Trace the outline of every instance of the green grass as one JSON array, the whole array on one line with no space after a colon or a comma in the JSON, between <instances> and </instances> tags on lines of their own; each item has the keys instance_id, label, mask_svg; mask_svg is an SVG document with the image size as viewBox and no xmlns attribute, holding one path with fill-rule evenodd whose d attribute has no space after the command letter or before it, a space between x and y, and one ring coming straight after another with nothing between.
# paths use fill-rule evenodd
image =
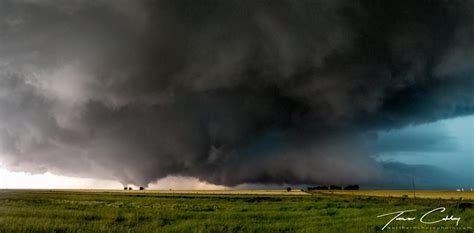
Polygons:
<instances>
[{"instance_id":1,"label":"green grass","mask_svg":"<svg viewBox=\"0 0 474 233\"><path fill-rule=\"evenodd\" d=\"M353 196L324 194L306 195L267 195L243 192L226 194L221 192L217 194L201 193L110 192L71 191L3 190L0 194L0 232L205 232L377 232L390 218L376 218L380 214L409 209L418 209L418 216L429 210L442 206L447 208L448 214L462 217L458 229L443 230L440 232L463 232L462 227L467 228L464 232L474 232L474 203L470 200L428 199L416 199L388 197ZM390 226L438 226L455 227L455 222L442 223L431 225L422 225L418 222L402 223L397 222ZM383 232L432 232L432 230L406 230L396 231L387 229ZM432 217L441 218L447 214L436 213Z\"/></svg>"}]
</instances>

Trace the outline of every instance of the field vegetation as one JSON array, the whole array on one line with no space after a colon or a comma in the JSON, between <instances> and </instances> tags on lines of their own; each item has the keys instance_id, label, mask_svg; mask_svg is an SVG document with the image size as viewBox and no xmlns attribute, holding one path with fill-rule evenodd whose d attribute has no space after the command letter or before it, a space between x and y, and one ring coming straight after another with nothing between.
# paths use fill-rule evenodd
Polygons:
<instances>
[{"instance_id":1,"label":"field vegetation","mask_svg":"<svg viewBox=\"0 0 474 233\"><path fill-rule=\"evenodd\" d=\"M391 223L392 227L452 227L441 232L474 232L474 206L473 200L444 198L429 199L396 197L396 195L376 197L370 196L335 195L328 193L309 194L299 191L215 191L188 191L184 192L174 191L137 191L33 190L1 190L0 195L0 232L382 232L381 228L391 218L387 217L377 218L381 214L402 210L417 209L416 217L427 211L442 206L447 208L446 213L436 213L430 216L434 219L442 218L447 214L462 217L457 229L455 222L445 222L425 226L417 221ZM433 232L433 229L405 229L397 232ZM395 232L385 229L384 231Z\"/></svg>"}]
</instances>

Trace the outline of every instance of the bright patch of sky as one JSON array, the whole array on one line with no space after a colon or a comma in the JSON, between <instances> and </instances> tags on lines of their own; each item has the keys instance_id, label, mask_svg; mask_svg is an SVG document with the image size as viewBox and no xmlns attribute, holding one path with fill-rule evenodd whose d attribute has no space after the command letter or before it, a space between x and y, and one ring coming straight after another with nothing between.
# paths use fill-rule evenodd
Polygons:
<instances>
[{"instance_id":1,"label":"bright patch of sky","mask_svg":"<svg viewBox=\"0 0 474 233\"><path fill-rule=\"evenodd\" d=\"M384 132L380 132L375 146L376 150L379 155L378 161L395 161L410 164L420 164L431 165L466 176L474 177L474 116L466 116L434 122L426 124L411 126L401 129Z\"/></svg>"},{"instance_id":2,"label":"bright patch of sky","mask_svg":"<svg viewBox=\"0 0 474 233\"><path fill-rule=\"evenodd\" d=\"M33 174L22 172L13 172L2 168L0 163L0 189L122 189L123 185L118 182L110 180L104 180L87 178L69 177L52 174L48 172L43 174ZM203 182L195 178L189 177L184 177L170 176L161 179L157 182L150 184L149 189L179 189L190 190L194 189L201 190L206 190L227 189L223 186L214 185ZM131 186L135 189L139 187Z\"/></svg>"}]
</instances>

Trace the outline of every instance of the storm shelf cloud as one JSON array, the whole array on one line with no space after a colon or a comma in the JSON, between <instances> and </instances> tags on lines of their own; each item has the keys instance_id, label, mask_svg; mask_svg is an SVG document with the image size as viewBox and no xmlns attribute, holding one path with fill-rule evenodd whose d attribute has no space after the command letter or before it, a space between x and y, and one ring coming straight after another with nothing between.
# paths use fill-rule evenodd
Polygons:
<instances>
[{"instance_id":1,"label":"storm shelf cloud","mask_svg":"<svg viewBox=\"0 0 474 233\"><path fill-rule=\"evenodd\" d=\"M297 1L287 0L265 1L107 0L90 1L22 0L2 0L0 4L0 160L8 169L36 173L50 172L63 175L117 180L125 184L144 186L168 176L188 176L217 185L234 186L241 184L352 184L381 185L390 176L389 185L397 186L405 182L410 165L382 162L376 159L380 148L390 149L392 140L385 140L382 146L372 146L379 133L438 120L474 114L474 1ZM427 187L438 168L425 165L417 167L419 176L428 173ZM410 151L425 150L415 142L403 147ZM439 140L434 136L420 142ZM474 182L469 178L456 182ZM401 174L397 181L392 174Z\"/></svg>"}]
</instances>

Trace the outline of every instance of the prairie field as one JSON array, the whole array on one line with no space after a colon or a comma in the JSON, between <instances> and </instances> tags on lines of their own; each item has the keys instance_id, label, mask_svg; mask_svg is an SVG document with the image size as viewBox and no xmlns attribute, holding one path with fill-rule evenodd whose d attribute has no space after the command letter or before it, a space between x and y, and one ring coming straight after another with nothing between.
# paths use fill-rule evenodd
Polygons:
<instances>
[{"instance_id":1,"label":"prairie field","mask_svg":"<svg viewBox=\"0 0 474 233\"><path fill-rule=\"evenodd\" d=\"M470 193L460 198L456 192L426 191L420 192L420 197L415 199L403 197L405 191L348 191L307 193L300 191L261 190L185 191L166 190L162 191L61 190L0 190L0 232L220 232L431 232L435 231L446 232L474 232L474 202ZM438 220L448 215L461 218L457 227L455 221L440 222L435 224L423 224L418 221L402 222L394 222L386 229L382 231L382 227L393 217L376 217L383 214L404 210L417 210L416 212L406 213L407 217L421 217L424 213L439 207L446 207L445 213L435 212L430 215L430 221Z\"/></svg>"}]
</instances>

